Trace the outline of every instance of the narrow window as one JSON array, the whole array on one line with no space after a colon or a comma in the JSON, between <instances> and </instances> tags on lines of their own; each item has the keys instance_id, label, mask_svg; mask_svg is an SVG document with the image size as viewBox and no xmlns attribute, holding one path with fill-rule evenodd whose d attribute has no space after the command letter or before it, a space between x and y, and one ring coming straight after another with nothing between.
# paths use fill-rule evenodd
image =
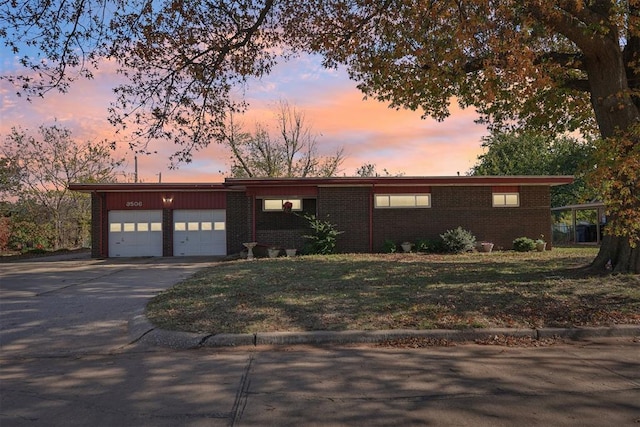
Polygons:
<instances>
[{"instance_id":1,"label":"narrow window","mask_svg":"<svg viewBox=\"0 0 640 427\"><path fill-rule=\"evenodd\" d=\"M263 211L281 211L285 210L285 204L290 204L290 210L295 211L302 211L302 199L295 199L297 198L287 199L281 198L277 199L273 199L263 199Z\"/></svg>"},{"instance_id":2,"label":"narrow window","mask_svg":"<svg viewBox=\"0 0 640 427\"><path fill-rule=\"evenodd\" d=\"M375 208L427 208L431 207L431 195L427 193L421 194L377 194L375 197Z\"/></svg>"}]
</instances>

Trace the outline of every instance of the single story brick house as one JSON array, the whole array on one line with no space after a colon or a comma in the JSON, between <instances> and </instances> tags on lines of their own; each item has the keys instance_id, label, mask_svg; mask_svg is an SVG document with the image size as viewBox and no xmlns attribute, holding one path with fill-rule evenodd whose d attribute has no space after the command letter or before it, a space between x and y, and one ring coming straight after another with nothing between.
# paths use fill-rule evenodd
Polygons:
<instances>
[{"instance_id":1,"label":"single story brick house","mask_svg":"<svg viewBox=\"0 0 640 427\"><path fill-rule=\"evenodd\" d=\"M434 239L447 230L460 226L471 231L479 241L491 241L498 248L510 249L513 239L523 236L534 238L551 235L550 186L569 184L574 179L569 176L457 176L453 177L295 178L229 178L221 183L119 183L69 184L71 190L90 193L92 198L92 257L223 255L238 253L244 249L243 242L253 242L284 248L303 248L305 241L302 236L309 232L304 219L292 213L312 213L335 224L342 233L337 240L338 252L380 252L386 239L396 242Z\"/></svg>"}]
</instances>

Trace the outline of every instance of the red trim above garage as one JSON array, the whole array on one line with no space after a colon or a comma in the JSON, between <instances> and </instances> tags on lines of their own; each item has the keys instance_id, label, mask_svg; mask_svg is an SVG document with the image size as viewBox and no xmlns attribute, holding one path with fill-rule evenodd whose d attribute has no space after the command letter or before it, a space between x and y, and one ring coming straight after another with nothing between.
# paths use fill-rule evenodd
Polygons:
<instances>
[{"instance_id":1,"label":"red trim above garage","mask_svg":"<svg viewBox=\"0 0 640 427\"><path fill-rule=\"evenodd\" d=\"M226 209L226 192L190 192L166 191L164 192L112 192L106 193L106 204L107 210L141 210L170 208L175 209Z\"/></svg>"}]
</instances>

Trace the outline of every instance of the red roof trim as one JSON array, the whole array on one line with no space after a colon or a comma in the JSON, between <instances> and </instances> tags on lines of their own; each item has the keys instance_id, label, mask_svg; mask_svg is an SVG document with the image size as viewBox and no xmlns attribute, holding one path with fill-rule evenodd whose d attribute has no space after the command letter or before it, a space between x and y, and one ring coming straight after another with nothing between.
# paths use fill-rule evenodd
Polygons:
<instances>
[{"instance_id":1,"label":"red roof trim","mask_svg":"<svg viewBox=\"0 0 640 427\"><path fill-rule=\"evenodd\" d=\"M231 188L235 186L247 187L262 186L281 186L295 185L318 186L391 186L395 185L404 186L415 185L419 186L452 185L551 185L569 184L574 181L572 176L454 176L452 177L376 177L370 178L348 177L324 178L229 178L225 179L225 184Z\"/></svg>"},{"instance_id":2,"label":"red roof trim","mask_svg":"<svg viewBox=\"0 0 640 427\"><path fill-rule=\"evenodd\" d=\"M73 191L90 192L96 191L101 192L138 192L142 191L147 192L186 191L230 191L223 183L108 183L86 184L77 184L73 183L69 185L69 189Z\"/></svg>"},{"instance_id":3,"label":"red roof trim","mask_svg":"<svg viewBox=\"0 0 640 427\"><path fill-rule=\"evenodd\" d=\"M342 187L365 186L399 186L403 187L416 186L492 186L561 185L573 182L573 176L454 176L452 177L376 177L370 178L348 177L320 178L228 178L222 183L118 183L70 184L69 189L74 191L95 192L132 192L193 191L197 192L208 191L259 191L256 189L267 187L274 191L278 188L335 186Z\"/></svg>"}]
</instances>

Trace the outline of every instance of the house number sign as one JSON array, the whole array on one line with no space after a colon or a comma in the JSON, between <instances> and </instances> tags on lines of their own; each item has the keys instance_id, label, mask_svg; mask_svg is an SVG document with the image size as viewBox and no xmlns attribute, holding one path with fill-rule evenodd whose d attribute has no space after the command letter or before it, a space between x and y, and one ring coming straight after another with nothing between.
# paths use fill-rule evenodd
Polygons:
<instances>
[{"instance_id":1,"label":"house number sign","mask_svg":"<svg viewBox=\"0 0 640 427\"><path fill-rule=\"evenodd\" d=\"M141 207L143 206L143 202L141 201L127 201L125 205L127 207Z\"/></svg>"}]
</instances>

